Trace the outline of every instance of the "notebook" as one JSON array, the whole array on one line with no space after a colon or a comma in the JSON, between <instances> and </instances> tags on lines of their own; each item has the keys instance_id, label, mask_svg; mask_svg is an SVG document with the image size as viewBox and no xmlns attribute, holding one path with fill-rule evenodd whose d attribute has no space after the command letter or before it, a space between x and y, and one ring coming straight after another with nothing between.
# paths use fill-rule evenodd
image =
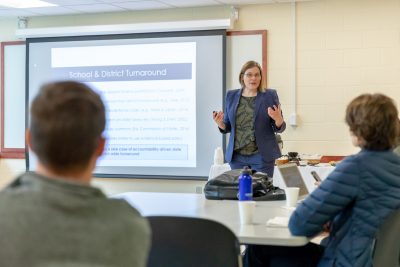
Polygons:
<instances>
[{"instance_id":1,"label":"notebook","mask_svg":"<svg viewBox=\"0 0 400 267\"><path fill-rule=\"evenodd\" d=\"M301 200L308 196L309 192L305 184L304 180L296 163L286 163L288 164L278 165L278 169L282 177L282 179L286 187L299 187L299 200Z\"/></svg>"}]
</instances>

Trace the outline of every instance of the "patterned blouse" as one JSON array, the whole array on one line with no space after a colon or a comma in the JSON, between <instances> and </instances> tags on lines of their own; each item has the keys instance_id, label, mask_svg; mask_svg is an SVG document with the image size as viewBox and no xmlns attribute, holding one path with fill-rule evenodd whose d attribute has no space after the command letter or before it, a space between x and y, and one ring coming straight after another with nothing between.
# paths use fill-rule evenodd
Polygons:
<instances>
[{"instance_id":1,"label":"patterned blouse","mask_svg":"<svg viewBox=\"0 0 400 267\"><path fill-rule=\"evenodd\" d=\"M255 136L254 117L255 101L256 97L247 97L241 96L237 110L236 115L236 128L234 146L234 151L242 155L250 155L254 154L258 152L258 148L256 143Z\"/></svg>"}]
</instances>

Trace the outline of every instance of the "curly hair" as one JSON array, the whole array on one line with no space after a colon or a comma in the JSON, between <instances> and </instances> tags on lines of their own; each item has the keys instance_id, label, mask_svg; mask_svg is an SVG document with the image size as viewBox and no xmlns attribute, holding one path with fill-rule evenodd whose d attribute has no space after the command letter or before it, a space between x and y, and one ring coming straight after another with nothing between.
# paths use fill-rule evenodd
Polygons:
<instances>
[{"instance_id":1,"label":"curly hair","mask_svg":"<svg viewBox=\"0 0 400 267\"><path fill-rule=\"evenodd\" d=\"M347 107L345 120L353 134L361 139L361 147L367 149L380 151L394 148L397 144L400 128L397 108L393 100L390 98L382 94L362 94L351 101Z\"/></svg>"}]
</instances>

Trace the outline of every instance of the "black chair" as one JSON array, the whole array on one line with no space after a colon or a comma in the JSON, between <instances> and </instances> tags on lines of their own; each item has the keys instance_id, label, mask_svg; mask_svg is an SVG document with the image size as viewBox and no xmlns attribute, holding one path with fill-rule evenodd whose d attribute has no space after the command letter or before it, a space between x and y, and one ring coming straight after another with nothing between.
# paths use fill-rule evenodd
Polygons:
<instances>
[{"instance_id":1,"label":"black chair","mask_svg":"<svg viewBox=\"0 0 400 267\"><path fill-rule=\"evenodd\" d=\"M373 257L373 266L382 267L400 267L400 210L397 210L390 215L385 221L378 231L375 242L375 249Z\"/></svg>"},{"instance_id":2,"label":"black chair","mask_svg":"<svg viewBox=\"0 0 400 267\"><path fill-rule=\"evenodd\" d=\"M206 219L185 217L165 216L149 216L148 219L150 223L152 231L152 244L147 267L240 267L242 264L240 253L240 248L238 240L233 232L225 226L218 222Z\"/></svg>"}]
</instances>

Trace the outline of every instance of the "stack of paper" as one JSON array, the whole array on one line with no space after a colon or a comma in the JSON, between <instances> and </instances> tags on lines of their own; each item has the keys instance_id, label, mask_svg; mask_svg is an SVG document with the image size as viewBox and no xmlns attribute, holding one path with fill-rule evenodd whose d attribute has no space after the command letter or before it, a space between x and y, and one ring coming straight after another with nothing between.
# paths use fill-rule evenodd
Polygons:
<instances>
[{"instance_id":1,"label":"stack of paper","mask_svg":"<svg viewBox=\"0 0 400 267\"><path fill-rule=\"evenodd\" d=\"M268 220L266 224L267 224L268 227L284 227L282 228L288 227L289 217L275 217L272 219Z\"/></svg>"}]
</instances>

